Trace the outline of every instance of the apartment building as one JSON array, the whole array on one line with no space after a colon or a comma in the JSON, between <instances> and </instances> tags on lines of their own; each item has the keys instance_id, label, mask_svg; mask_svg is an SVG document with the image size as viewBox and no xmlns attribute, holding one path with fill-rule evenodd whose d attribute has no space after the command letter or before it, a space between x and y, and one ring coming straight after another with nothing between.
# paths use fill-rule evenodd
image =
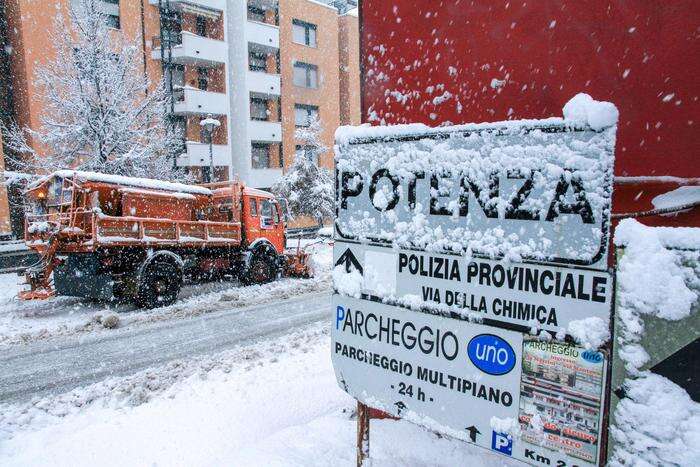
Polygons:
<instances>
[{"instance_id":1,"label":"apartment building","mask_svg":"<svg viewBox=\"0 0 700 467\"><path fill-rule=\"evenodd\" d=\"M343 107L354 106L344 113L359 116L359 49L356 13L339 14L338 8L317 0L101 0L100 5L110 27L119 30L141 50L142 69L155 85L163 79L169 95L168 108L173 121L183 132L182 152L175 162L203 181L218 181L237 177L254 187L267 188L280 178L295 156L305 150L294 138L295 129L317 115L324 125L322 140L327 147L332 148L334 131L341 122L358 123L360 118L341 117ZM46 15L46 2L34 0L3 0L5 23L5 45L10 47L9 71L0 75L0 85L9 83L10 92L1 118L15 120L22 126L38 128L44 107L36 77L37 68L54 58L53 39L54 14ZM78 0L51 0L53 10L67 15L69 6ZM220 122L210 136L200 122L209 116ZM332 168L332 153L330 149L317 163ZM340 2L345 10L353 3Z\"/></svg>"}]
</instances>

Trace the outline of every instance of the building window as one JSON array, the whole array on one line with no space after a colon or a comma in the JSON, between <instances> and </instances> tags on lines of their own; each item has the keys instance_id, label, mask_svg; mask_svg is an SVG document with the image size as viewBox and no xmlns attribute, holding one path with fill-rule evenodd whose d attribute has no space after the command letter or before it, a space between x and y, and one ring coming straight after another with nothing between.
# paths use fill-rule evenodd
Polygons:
<instances>
[{"instance_id":1,"label":"building window","mask_svg":"<svg viewBox=\"0 0 700 467\"><path fill-rule=\"evenodd\" d=\"M119 29L120 27L119 4L119 0L100 0L96 6L97 10L105 16L106 23L109 28Z\"/></svg>"},{"instance_id":2,"label":"building window","mask_svg":"<svg viewBox=\"0 0 700 467\"><path fill-rule=\"evenodd\" d=\"M297 86L309 88L318 88L318 67L315 65L302 62L295 62L293 70L293 84Z\"/></svg>"},{"instance_id":3,"label":"building window","mask_svg":"<svg viewBox=\"0 0 700 467\"><path fill-rule=\"evenodd\" d=\"M293 18L292 38L293 42L311 47L317 47L316 34L317 29L316 25L299 20Z\"/></svg>"},{"instance_id":4,"label":"building window","mask_svg":"<svg viewBox=\"0 0 700 467\"><path fill-rule=\"evenodd\" d=\"M318 114L319 110L318 106L309 105L301 104L295 104L295 126L309 126L312 121L318 118Z\"/></svg>"},{"instance_id":5,"label":"building window","mask_svg":"<svg viewBox=\"0 0 700 467\"><path fill-rule=\"evenodd\" d=\"M200 36L206 37L207 29L207 20L206 18L201 16L197 16L196 19L196 34Z\"/></svg>"},{"instance_id":6,"label":"building window","mask_svg":"<svg viewBox=\"0 0 700 467\"><path fill-rule=\"evenodd\" d=\"M250 98L250 114L252 120L267 121L269 120L268 100L259 98Z\"/></svg>"},{"instance_id":7,"label":"building window","mask_svg":"<svg viewBox=\"0 0 700 467\"><path fill-rule=\"evenodd\" d=\"M265 169L270 168L270 144L266 143L252 143L251 146L252 164L252 168L257 169Z\"/></svg>"},{"instance_id":8,"label":"building window","mask_svg":"<svg viewBox=\"0 0 700 467\"><path fill-rule=\"evenodd\" d=\"M315 153L316 148L314 146L304 145L296 145L295 149L295 153L296 157L305 157L316 165L318 165L318 154Z\"/></svg>"},{"instance_id":9,"label":"building window","mask_svg":"<svg viewBox=\"0 0 700 467\"><path fill-rule=\"evenodd\" d=\"M248 5L247 16L248 20L260 22L264 23L266 19L265 14L265 9L257 7L252 5Z\"/></svg>"},{"instance_id":10,"label":"building window","mask_svg":"<svg viewBox=\"0 0 700 467\"><path fill-rule=\"evenodd\" d=\"M207 91L209 82L209 69L202 67L197 68L198 83L198 87L200 90Z\"/></svg>"},{"instance_id":11,"label":"building window","mask_svg":"<svg viewBox=\"0 0 700 467\"><path fill-rule=\"evenodd\" d=\"M250 71L258 71L267 72L267 54L260 52L254 52L250 51L249 54L249 67Z\"/></svg>"}]
</instances>

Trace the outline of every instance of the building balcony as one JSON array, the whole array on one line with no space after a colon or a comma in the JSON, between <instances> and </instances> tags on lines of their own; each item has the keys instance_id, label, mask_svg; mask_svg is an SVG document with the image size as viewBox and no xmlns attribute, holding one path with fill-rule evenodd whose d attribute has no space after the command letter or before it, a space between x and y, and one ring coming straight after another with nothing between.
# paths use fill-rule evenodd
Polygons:
<instances>
[{"instance_id":1,"label":"building balcony","mask_svg":"<svg viewBox=\"0 0 700 467\"><path fill-rule=\"evenodd\" d=\"M259 46L265 49L279 49L279 27L271 24L248 20L246 23L246 33L248 42Z\"/></svg>"},{"instance_id":2,"label":"building balcony","mask_svg":"<svg viewBox=\"0 0 700 467\"><path fill-rule=\"evenodd\" d=\"M251 169L250 171L248 185L249 185L255 188L268 188L275 184L283 175L282 169L276 168L270 169Z\"/></svg>"},{"instance_id":3,"label":"building balcony","mask_svg":"<svg viewBox=\"0 0 700 467\"><path fill-rule=\"evenodd\" d=\"M179 11L185 11L193 13L197 13L197 9L199 8L210 11L221 12L225 10L226 4L226 0L169 0L170 8ZM166 2L165 0L160 1L158 0L149 0L149 4L158 7L160 2L163 6Z\"/></svg>"},{"instance_id":4,"label":"building balcony","mask_svg":"<svg viewBox=\"0 0 700 467\"><path fill-rule=\"evenodd\" d=\"M225 63L228 55L228 46L226 42L204 37L185 31L181 32L181 40L179 44L174 44L171 46L172 62L177 64L203 66L214 66L221 63ZM151 55L153 59L160 60L161 54L160 37L154 37L152 44L152 50ZM167 48L163 51L166 60L168 57Z\"/></svg>"},{"instance_id":5,"label":"building balcony","mask_svg":"<svg viewBox=\"0 0 700 467\"><path fill-rule=\"evenodd\" d=\"M228 110L228 100L225 93L205 91L189 87L184 87L174 91L176 101L174 107L174 113L180 115L210 114L215 115L226 115Z\"/></svg>"},{"instance_id":6,"label":"building balcony","mask_svg":"<svg viewBox=\"0 0 700 467\"><path fill-rule=\"evenodd\" d=\"M282 132L281 122L275 122L251 120L248 123L248 132L250 141L271 142L281 142Z\"/></svg>"},{"instance_id":7,"label":"building balcony","mask_svg":"<svg viewBox=\"0 0 700 467\"><path fill-rule=\"evenodd\" d=\"M258 71L248 71L247 79L249 92L263 97L272 95L279 96L281 87L280 75L267 73Z\"/></svg>"},{"instance_id":8,"label":"building balcony","mask_svg":"<svg viewBox=\"0 0 700 467\"><path fill-rule=\"evenodd\" d=\"M177 158L177 165L181 167L209 167L209 144L191 141L186 141L186 152L181 155ZM213 166L230 166L232 162L231 150L229 145L212 145Z\"/></svg>"}]
</instances>

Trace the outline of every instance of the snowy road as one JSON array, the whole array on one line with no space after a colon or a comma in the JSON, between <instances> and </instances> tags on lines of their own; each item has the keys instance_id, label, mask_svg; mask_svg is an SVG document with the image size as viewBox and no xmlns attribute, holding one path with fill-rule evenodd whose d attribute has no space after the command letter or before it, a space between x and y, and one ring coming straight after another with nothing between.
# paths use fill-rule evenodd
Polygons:
<instances>
[{"instance_id":1,"label":"snowy road","mask_svg":"<svg viewBox=\"0 0 700 467\"><path fill-rule=\"evenodd\" d=\"M83 336L57 342L40 341L24 346L5 349L0 356L0 402L23 402L38 397L66 392L76 387L90 384L111 376L123 376L173 360L216 352L260 339L285 334L290 330L321 319L330 312L330 296L327 292L287 300L203 315L181 320L173 320L135 328L121 329L107 335Z\"/></svg>"}]
</instances>

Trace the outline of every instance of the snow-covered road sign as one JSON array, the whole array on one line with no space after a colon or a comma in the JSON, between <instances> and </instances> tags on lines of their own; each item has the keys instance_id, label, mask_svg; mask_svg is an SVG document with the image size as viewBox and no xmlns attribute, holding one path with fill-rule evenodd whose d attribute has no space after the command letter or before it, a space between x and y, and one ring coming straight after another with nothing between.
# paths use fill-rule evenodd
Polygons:
<instances>
[{"instance_id":1,"label":"snow-covered road sign","mask_svg":"<svg viewBox=\"0 0 700 467\"><path fill-rule=\"evenodd\" d=\"M363 403L437 431L529 463L545 465L578 466L597 466L603 413L606 359L603 353L566 345L526 339L524 334L361 299L333 295L332 358L339 386Z\"/></svg>"},{"instance_id":2,"label":"snow-covered road sign","mask_svg":"<svg viewBox=\"0 0 700 467\"><path fill-rule=\"evenodd\" d=\"M597 465L600 457L608 357L597 348L608 339L613 283L607 267L607 253L615 127L596 131L557 119L433 128L417 125L340 129L336 134L336 200L332 358L339 385L363 403L530 464L569 466ZM590 351L564 343L567 337L592 345Z\"/></svg>"},{"instance_id":3,"label":"snow-covered road sign","mask_svg":"<svg viewBox=\"0 0 700 467\"><path fill-rule=\"evenodd\" d=\"M336 134L337 200L336 236L341 239L369 241L442 252L468 252L493 258L519 258L606 269L615 137L615 127L600 131L572 126L560 119L433 128L417 125L341 128Z\"/></svg>"},{"instance_id":4,"label":"snow-covered road sign","mask_svg":"<svg viewBox=\"0 0 700 467\"><path fill-rule=\"evenodd\" d=\"M590 325L590 318L599 318L605 333L610 317L613 283L612 275L607 271L557 266L545 263L496 261L453 254L444 254L389 248L382 244L369 245L337 240L335 264L348 268L350 264L362 274L362 282L355 291L365 298L389 303L418 304L434 312L528 333L532 330L545 330L555 335L574 334L581 328Z\"/></svg>"}]
</instances>

